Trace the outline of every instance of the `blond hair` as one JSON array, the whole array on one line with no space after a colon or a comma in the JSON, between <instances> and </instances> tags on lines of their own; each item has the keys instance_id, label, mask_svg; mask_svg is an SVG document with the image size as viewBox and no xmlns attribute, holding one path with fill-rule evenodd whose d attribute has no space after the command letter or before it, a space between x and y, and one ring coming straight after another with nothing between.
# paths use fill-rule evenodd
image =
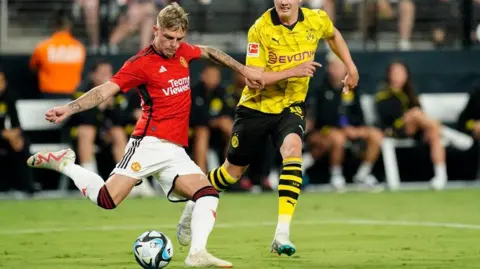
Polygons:
<instances>
[{"instance_id":1,"label":"blond hair","mask_svg":"<svg viewBox=\"0 0 480 269\"><path fill-rule=\"evenodd\" d=\"M188 28L189 22L188 15L185 11L181 6L174 2L162 9L159 13L157 17L157 27L165 29L173 30L175 31L181 29L185 32Z\"/></svg>"}]
</instances>

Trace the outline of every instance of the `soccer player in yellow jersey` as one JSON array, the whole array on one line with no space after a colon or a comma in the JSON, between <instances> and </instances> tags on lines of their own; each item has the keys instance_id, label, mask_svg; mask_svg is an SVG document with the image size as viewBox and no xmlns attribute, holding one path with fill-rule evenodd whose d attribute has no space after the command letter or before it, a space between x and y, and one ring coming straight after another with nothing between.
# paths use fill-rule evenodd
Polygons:
<instances>
[{"instance_id":1,"label":"soccer player in yellow jersey","mask_svg":"<svg viewBox=\"0 0 480 269\"><path fill-rule=\"evenodd\" d=\"M351 90L356 87L359 78L357 69L351 58L349 50L341 34L333 25L327 14L322 10L314 10L299 7L301 0L274 0L275 7L265 12L248 31L248 44L246 62L247 66L263 71L265 87L261 89L248 80L237 108L227 158L222 166L209 172L208 177L214 187L218 190L224 190L240 178L258 151L264 149L264 144L268 136L272 137L276 147L280 149L283 161L278 190L279 197L278 222L271 250L279 255L284 254L291 256L296 250L289 238L291 220L296 206L302 183L302 148L305 125L305 102L309 81L319 64L313 61L319 40L326 39L331 49L346 65L348 74L344 81L345 90ZM177 236L181 244L189 244L189 217L192 206L187 204L177 230Z\"/></svg>"}]
</instances>

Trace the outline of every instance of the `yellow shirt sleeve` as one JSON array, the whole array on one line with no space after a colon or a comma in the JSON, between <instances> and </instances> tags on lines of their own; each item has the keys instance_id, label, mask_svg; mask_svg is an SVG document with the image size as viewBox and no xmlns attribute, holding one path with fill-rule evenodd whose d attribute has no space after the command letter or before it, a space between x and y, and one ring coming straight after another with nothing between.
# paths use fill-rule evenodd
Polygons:
<instances>
[{"instance_id":1,"label":"yellow shirt sleeve","mask_svg":"<svg viewBox=\"0 0 480 269\"><path fill-rule=\"evenodd\" d=\"M262 68L266 67L268 54L268 49L262 41L262 38L258 30L258 26L255 24L249 29L248 36L248 41L246 57L246 65L249 66L262 67Z\"/></svg>"},{"instance_id":2,"label":"yellow shirt sleeve","mask_svg":"<svg viewBox=\"0 0 480 269\"><path fill-rule=\"evenodd\" d=\"M334 36L334 31L335 29L333 23L326 12L322 10L317 10L318 14L320 18L320 22L319 35L322 39L326 39L330 38Z\"/></svg>"}]
</instances>

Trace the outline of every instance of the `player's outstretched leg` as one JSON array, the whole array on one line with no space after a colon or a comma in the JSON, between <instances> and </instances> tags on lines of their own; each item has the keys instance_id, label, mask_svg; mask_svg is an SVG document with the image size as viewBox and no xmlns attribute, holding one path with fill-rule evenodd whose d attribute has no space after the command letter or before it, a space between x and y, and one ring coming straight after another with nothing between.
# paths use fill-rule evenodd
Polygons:
<instances>
[{"instance_id":1,"label":"player's outstretched leg","mask_svg":"<svg viewBox=\"0 0 480 269\"><path fill-rule=\"evenodd\" d=\"M271 250L279 255L284 254L290 256L294 254L296 249L292 242L290 240L290 224L297 205L297 201L301 190L302 182L302 140L298 134L294 133L289 133L284 139L280 150L283 160L278 189L279 200L278 205L278 221L275 233L275 236L271 246Z\"/></svg>"},{"instance_id":2,"label":"player's outstretched leg","mask_svg":"<svg viewBox=\"0 0 480 269\"><path fill-rule=\"evenodd\" d=\"M234 166L227 161L224 165L212 170L208 173L207 177L213 187L219 192L223 191L230 185L235 184L240 176L235 177L229 174L226 168L226 165ZM190 222L192 214L195 204L196 203L192 201L188 201L186 205L182 214L178 225L177 226L177 238L180 244L184 246L188 246L191 240L191 235ZM246 168L238 166L239 173L241 175Z\"/></svg>"},{"instance_id":3,"label":"player's outstretched leg","mask_svg":"<svg viewBox=\"0 0 480 269\"><path fill-rule=\"evenodd\" d=\"M175 193L180 194L185 197L189 197L193 203L193 209L191 213L191 245L189 253L185 261L186 267L206 267L229 268L233 267L230 262L219 259L208 253L206 249L208 238L214 226L219 198L218 192L209 184L204 175L199 175L193 174L191 175L183 175L177 178L174 189ZM197 177L201 177L200 181Z\"/></svg>"},{"instance_id":4,"label":"player's outstretched leg","mask_svg":"<svg viewBox=\"0 0 480 269\"><path fill-rule=\"evenodd\" d=\"M82 193L85 196L94 203L100 207L106 209L114 209L116 205L109 192L102 178L98 175L80 166L75 164L75 153L70 148L55 152L40 152L33 155L27 160L27 164L31 167L36 168L50 169L65 174L73 180L76 186Z\"/></svg>"}]
</instances>

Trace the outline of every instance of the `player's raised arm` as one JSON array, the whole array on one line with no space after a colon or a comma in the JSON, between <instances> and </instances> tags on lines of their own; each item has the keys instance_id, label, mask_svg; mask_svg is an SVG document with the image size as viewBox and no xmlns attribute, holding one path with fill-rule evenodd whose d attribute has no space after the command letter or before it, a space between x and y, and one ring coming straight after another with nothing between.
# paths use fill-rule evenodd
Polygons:
<instances>
[{"instance_id":1,"label":"player's raised arm","mask_svg":"<svg viewBox=\"0 0 480 269\"><path fill-rule=\"evenodd\" d=\"M79 98L71 102L66 105L53 108L48 110L45 115L46 120L58 124L62 122L67 118L72 115L92 108L103 102L120 91L120 87L115 83L111 82L107 82L103 84L92 89L83 95Z\"/></svg>"},{"instance_id":2,"label":"player's raised arm","mask_svg":"<svg viewBox=\"0 0 480 269\"><path fill-rule=\"evenodd\" d=\"M206 46L198 46L201 51L201 58L210 60L218 64L228 67L237 72L241 74L248 79L262 88L264 85L262 72L247 67L237 61L233 58L227 54L219 50Z\"/></svg>"},{"instance_id":3,"label":"player's raised arm","mask_svg":"<svg viewBox=\"0 0 480 269\"><path fill-rule=\"evenodd\" d=\"M348 74L344 82L346 89L352 89L356 87L358 83L359 77L358 70L351 57L349 49L342 35L338 29L334 28L333 34L327 41L331 49L342 61L346 65L348 72Z\"/></svg>"}]
</instances>

